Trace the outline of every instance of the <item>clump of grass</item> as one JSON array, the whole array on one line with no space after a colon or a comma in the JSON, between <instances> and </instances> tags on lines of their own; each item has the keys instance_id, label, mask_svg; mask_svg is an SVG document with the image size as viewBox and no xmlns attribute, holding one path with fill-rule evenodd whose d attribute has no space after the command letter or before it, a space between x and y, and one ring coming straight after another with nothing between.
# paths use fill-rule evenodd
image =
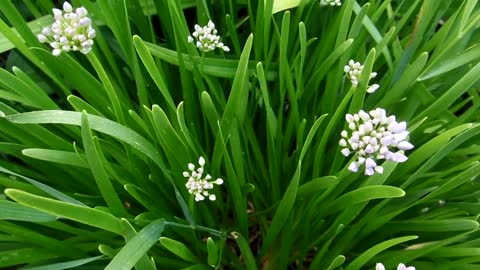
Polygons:
<instances>
[{"instance_id":1,"label":"clump of grass","mask_svg":"<svg viewBox=\"0 0 480 270\"><path fill-rule=\"evenodd\" d=\"M51 13L56 1L26 1L20 2L0 1L0 48L7 62L0 72L0 172L0 185L5 192L0 199L0 267L21 267L28 269L291 269L474 269L478 268L479 160L479 97L480 59L478 34L480 11L476 0L320 1L313 0L221 1L76 0Z\"/></svg>"}]
</instances>

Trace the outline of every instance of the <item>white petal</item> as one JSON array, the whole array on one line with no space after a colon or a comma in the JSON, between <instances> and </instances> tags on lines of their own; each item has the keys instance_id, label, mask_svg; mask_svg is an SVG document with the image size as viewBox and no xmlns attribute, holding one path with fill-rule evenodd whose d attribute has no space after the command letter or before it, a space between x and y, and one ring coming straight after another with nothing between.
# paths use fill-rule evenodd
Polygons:
<instances>
[{"instance_id":1,"label":"white petal","mask_svg":"<svg viewBox=\"0 0 480 270\"><path fill-rule=\"evenodd\" d=\"M371 158L367 158L365 164L366 167L369 168L373 168L377 165L375 161Z\"/></svg>"},{"instance_id":2,"label":"white petal","mask_svg":"<svg viewBox=\"0 0 480 270\"><path fill-rule=\"evenodd\" d=\"M402 141L400 142L399 143L397 147L402 150L409 150L415 147L410 143L407 141Z\"/></svg>"},{"instance_id":3,"label":"white petal","mask_svg":"<svg viewBox=\"0 0 480 270\"><path fill-rule=\"evenodd\" d=\"M357 143L350 143L350 145L352 149L353 150L357 150L359 146L359 144Z\"/></svg>"},{"instance_id":4,"label":"white petal","mask_svg":"<svg viewBox=\"0 0 480 270\"><path fill-rule=\"evenodd\" d=\"M87 33L88 38L92 39L93 38L96 36L96 33L94 29L92 27L90 30L89 28L88 35Z\"/></svg>"},{"instance_id":5,"label":"white petal","mask_svg":"<svg viewBox=\"0 0 480 270\"><path fill-rule=\"evenodd\" d=\"M71 7L70 3L66 2L64 2L63 7L64 11L67 12L72 12L72 5Z\"/></svg>"},{"instance_id":6,"label":"white petal","mask_svg":"<svg viewBox=\"0 0 480 270\"><path fill-rule=\"evenodd\" d=\"M201 155L198 162L199 164L199 165L203 167L205 164L205 160Z\"/></svg>"},{"instance_id":7,"label":"white petal","mask_svg":"<svg viewBox=\"0 0 480 270\"><path fill-rule=\"evenodd\" d=\"M394 161L398 162L402 163L400 162L404 162L409 159L403 154L398 152L396 153L394 153L393 158Z\"/></svg>"},{"instance_id":8,"label":"white petal","mask_svg":"<svg viewBox=\"0 0 480 270\"><path fill-rule=\"evenodd\" d=\"M384 170L385 169L381 166L376 166L374 169L375 171L381 174L383 174Z\"/></svg>"},{"instance_id":9,"label":"white petal","mask_svg":"<svg viewBox=\"0 0 480 270\"><path fill-rule=\"evenodd\" d=\"M53 55L56 56L60 55L62 51L61 49L54 49L52 52Z\"/></svg>"},{"instance_id":10,"label":"white petal","mask_svg":"<svg viewBox=\"0 0 480 270\"><path fill-rule=\"evenodd\" d=\"M350 153L350 150L347 148L343 148L341 151L342 154L347 157Z\"/></svg>"},{"instance_id":11,"label":"white petal","mask_svg":"<svg viewBox=\"0 0 480 270\"><path fill-rule=\"evenodd\" d=\"M354 122L350 122L352 123L349 123L349 127L351 130L355 130L356 128L356 126Z\"/></svg>"},{"instance_id":12,"label":"white petal","mask_svg":"<svg viewBox=\"0 0 480 270\"><path fill-rule=\"evenodd\" d=\"M216 196L214 194L210 194L208 198L212 201L215 201L216 200Z\"/></svg>"},{"instance_id":13,"label":"white petal","mask_svg":"<svg viewBox=\"0 0 480 270\"><path fill-rule=\"evenodd\" d=\"M55 20L60 20L62 17L62 11L58 9L54 8L53 10L52 8L52 11L54 15Z\"/></svg>"},{"instance_id":14,"label":"white petal","mask_svg":"<svg viewBox=\"0 0 480 270\"><path fill-rule=\"evenodd\" d=\"M365 149L365 152L369 154L372 154L374 151L374 147L371 145L369 143Z\"/></svg>"},{"instance_id":15,"label":"white petal","mask_svg":"<svg viewBox=\"0 0 480 270\"><path fill-rule=\"evenodd\" d=\"M224 182L224 180L220 178L219 178L213 182L218 185L222 185Z\"/></svg>"},{"instance_id":16,"label":"white petal","mask_svg":"<svg viewBox=\"0 0 480 270\"><path fill-rule=\"evenodd\" d=\"M381 263L377 263L376 266L375 270L385 270L385 268L383 264Z\"/></svg>"},{"instance_id":17,"label":"white petal","mask_svg":"<svg viewBox=\"0 0 480 270\"><path fill-rule=\"evenodd\" d=\"M346 114L346 116L345 117L347 122L349 123L353 122L354 119L352 115L350 114Z\"/></svg>"},{"instance_id":18,"label":"white petal","mask_svg":"<svg viewBox=\"0 0 480 270\"><path fill-rule=\"evenodd\" d=\"M42 29L42 34L46 36L50 36L52 33L51 29L48 27L46 27Z\"/></svg>"},{"instance_id":19,"label":"white petal","mask_svg":"<svg viewBox=\"0 0 480 270\"><path fill-rule=\"evenodd\" d=\"M365 175L366 175L370 176L374 174L374 169L372 168L366 168L365 171Z\"/></svg>"},{"instance_id":20,"label":"white petal","mask_svg":"<svg viewBox=\"0 0 480 270\"><path fill-rule=\"evenodd\" d=\"M353 172L358 172L358 166L356 162L353 162L349 165L348 170L349 170Z\"/></svg>"},{"instance_id":21,"label":"white petal","mask_svg":"<svg viewBox=\"0 0 480 270\"><path fill-rule=\"evenodd\" d=\"M380 139L380 143L385 146L389 146L393 141L393 140L392 136L387 136L385 137L384 137Z\"/></svg>"},{"instance_id":22,"label":"white petal","mask_svg":"<svg viewBox=\"0 0 480 270\"><path fill-rule=\"evenodd\" d=\"M351 141L355 143L359 142L360 139L359 134L358 132L353 132L351 137Z\"/></svg>"},{"instance_id":23,"label":"white petal","mask_svg":"<svg viewBox=\"0 0 480 270\"><path fill-rule=\"evenodd\" d=\"M188 166L189 170L193 171L194 169L195 171L195 165L191 163L189 163Z\"/></svg>"},{"instance_id":24,"label":"white petal","mask_svg":"<svg viewBox=\"0 0 480 270\"><path fill-rule=\"evenodd\" d=\"M366 91L367 93L371 93L370 94L375 92L379 87L379 85L378 84L374 84L370 86L369 86Z\"/></svg>"},{"instance_id":25,"label":"white petal","mask_svg":"<svg viewBox=\"0 0 480 270\"><path fill-rule=\"evenodd\" d=\"M364 164L365 162L365 158L363 157L359 157L357 161L357 164L360 165Z\"/></svg>"},{"instance_id":26,"label":"white petal","mask_svg":"<svg viewBox=\"0 0 480 270\"><path fill-rule=\"evenodd\" d=\"M404 140L408 137L409 133L408 131L404 131L402 132L394 135L396 141L399 142Z\"/></svg>"},{"instance_id":27,"label":"white petal","mask_svg":"<svg viewBox=\"0 0 480 270\"><path fill-rule=\"evenodd\" d=\"M346 147L347 145L347 143L345 139L341 139L339 142L339 145L343 147Z\"/></svg>"},{"instance_id":28,"label":"white petal","mask_svg":"<svg viewBox=\"0 0 480 270\"><path fill-rule=\"evenodd\" d=\"M406 122L404 121L401 122L397 124L399 125L396 126L395 133L400 133L405 131L406 129Z\"/></svg>"},{"instance_id":29,"label":"white petal","mask_svg":"<svg viewBox=\"0 0 480 270\"><path fill-rule=\"evenodd\" d=\"M88 10L87 12L86 8L82 7L80 7L76 9L76 14L81 17L83 17L87 15L88 14Z\"/></svg>"},{"instance_id":30,"label":"white petal","mask_svg":"<svg viewBox=\"0 0 480 270\"><path fill-rule=\"evenodd\" d=\"M211 29L213 30L215 27L214 23L210 20L209 19L207 26Z\"/></svg>"},{"instance_id":31,"label":"white petal","mask_svg":"<svg viewBox=\"0 0 480 270\"><path fill-rule=\"evenodd\" d=\"M91 24L91 19L87 17L85 17L79 20L79 24L82 26L87 26Z\"/></svg>"},{"instance_id":32,"label":"white petal","mask_svg":"<svg viewBox=\"0 0 480 270\"><path fill-rule=\"evenodd\" d=\"M42 34L38 34L37 37L38 40L42 43L44 43L48 41L47 37L46 36Z\"/></svg>"}]
</instances>

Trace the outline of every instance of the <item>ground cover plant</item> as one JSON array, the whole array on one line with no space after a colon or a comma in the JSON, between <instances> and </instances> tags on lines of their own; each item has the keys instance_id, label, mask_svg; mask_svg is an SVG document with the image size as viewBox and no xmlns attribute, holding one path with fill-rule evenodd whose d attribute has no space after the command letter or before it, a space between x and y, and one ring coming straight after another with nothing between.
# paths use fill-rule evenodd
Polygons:
<instances>
[{"instance_id":1,"label":"ground cover plant","mask_svg":"<svg viewBox=\"0 0 480 270\"><path fill-rule=\"evenodd\" d=\"M480 8L477 0L259 0L202 1L198 0L76 0L68 1L0 1L0 48L2 64L0 71L0 185L0 267L8 269L321 269L408 269L480 269L479 223L480 205L479 87L480 71Z\"/></svg>"}]
</instances>

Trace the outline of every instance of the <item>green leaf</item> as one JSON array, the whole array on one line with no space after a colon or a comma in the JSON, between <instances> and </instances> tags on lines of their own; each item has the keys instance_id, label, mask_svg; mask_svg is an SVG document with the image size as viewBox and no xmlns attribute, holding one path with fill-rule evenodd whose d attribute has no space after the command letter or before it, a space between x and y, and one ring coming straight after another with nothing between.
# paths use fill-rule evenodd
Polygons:
<instances>
[{"instance_id":1,"label":"green leaf","mask_svg":"<svg viewBox=\"0 0 480 270\"><path fill-rule=\"evenodd\" d=\"M84 110L89 114L92 114L97 116L104 117L105 116L94 107L80 98L76 96L71 95L67 97L67 99L68 101L76 111L81 112Z\"/></svg>"},{"instance_id":2,"label":"green leaf","mask_svg":"<svg viewBox=\"0 0 480 270\"><path fill-rule=\"evenodd\" d=\"M0 267L4 267L15 266L28 263L36 263L38 262L56 258L59 256L54 252L50 251L40 248L19 248L17 249L12 249L4 251L0 251Z\"/></svg>"},{"instance_id":3,"label":"green leaf","mask_svg":"<svg viewBox=\"0 0 480 270\"><path fill-rule=\"evenodd\" d=\"M82 206L86 206L86 205L79 201L75 199L70 197L59 191L44 184L24 176L11 171L2 167L0 167L0 172L1 172L19 177L25 180L51 196L65 202Z\"/></svg>"},{"instance_id":4,"label":"green leaf","mask_svg":"<svg viewBox=\"0 0 480 270\"><path fill-rule=\"evenodd\" d=\"M12 202L4 200L0 200L0 220L12 220L34 222L47 222L56 220L57 216L53 215L43 212Z\"/></svg>"},{"instance_id":5,"label":"green leaf","mask_svg":"<svg viewBox=\"0 0 480 270\"><path fill-rule=\"evenodd\" d=\"M415 83L415 78L417 78L425 65L427 61L428 57L428 53L422 53L406 70L399 79L393 86L391 89L387 89L385 95L383 99L378 106L386 108L397 102L407 95L409 91L414 90L410 87Z\"/></svg>"},{"instance_id":6,"label":"green leaf","mask_svg":"<svg viewBox=\"0 0 480 270\"><path fill-rule=\"evenodd\" d=\"M237 232L232 232L231 234L236 242L244 259L245 263L245 266L247 270L255 270L259 269L257 266L254 255L253 254L248 242L242 235Z\"/></svg>"},{"instance_id":7,"label":"green leaf","mask_svg":"<svg viewBox=\"0 0 480 270\"><path fill-rule=\"evenodd\" d=\"M118 234L123 234L123 227L120 220L109 214L99 210L92 208L76 205L55 200L31 194L23 191L12 189L6 189L5 194L14 200L26 206L57 216L62 217L95 227Z\"/></svg>"},{"instance_id":8,"label":"green leaf","mask_svg":"<svg viewBox=\"0 0 480 270\"><path fill-rule=\"evenodd\" d=\"M327 269L328 270L332 270L337 268L341 266L345 262L346 258L346 257L342 255L338 255L332 262L330 265Z\"/></svg>"},{"instance_id":9,"label":"green leaf","mask_svg":"<svg viewBox=\"0 0 480 270\"><path fill-rule=\"evenodd\" d=\"M102 163L101 155L103 154L94 141L88 119L88 114L83 110L81 118L81 129L82 137L88 164L91 171L102 196L112 213L117 216L126 216L128 215L110 180L108 175Z\"/></svg>"},{"instance_id":10,"label":"green leaf","mask_svg":"<svg viewBox=\"0 0 480 270\"><path fill-rule=\"evenodd\" d=\"M234 78L239 64L238 60L223 59L207 58L209 57L190 56L186 54L181 54L186 69L193 71L198 62L203 64L198 66L199 70L207 75L224 78ZM170 50L151 43L145 42L146 46L152 55L158 57L167 62L175 65L179 65L178 55L176 51ZM267 80L274 80L278 76L276 72L272 70L267 70L266 75ZM256 62L248 62L248 74L254 74Z\"/></svg>"},{"instance_id":11,"label":"green leaf","mask_svg":"<svg viewBox=\"0 0 480 270\"><path fill-rule=\"evenodd\" d=\"M111 136L130 145L148 157L158 165L163 170L168 173L165 164L160 155L154 146L144 138L136 132L111 120L92 115L88 115L88 120L91 129ZM45 111L38 111L6 116L8 120L14 123L25 124L64 124L81 126L81 113L79 112L51 110Z\"/></svg>"},{"instance_id":12,"label":"green leaf","mask_svg":"<svg viewBox=\"0 0 480 270\"><path fill-rule=\"evenodd\" d=\"M226 105L224 111L221 122L221 128L223 132L230 133L230 127L236 118L239 124L243 123L247 111L246 109L248 97L248 79L247 66L249 58L253 40L253 35L250 35L247 40L241 55L236 74L234 79L229 97Z\"/></svg>"},{"instance_id":13,"label":"green leaf","mask_svg":"<svg viewBox=\"0 0 480 270\"><path fill-rule=\"evenodd\" d=\"M160 243L168 250L177 256L188 262L199 263L200 261L190 250L186 245L178 241L165 237L161 237L160 239Z\"/></svg>"},{"instance_id":14,"label":"green leaf","mask_svg":"<svg viewBox=\"0 0 480 270\"><path fill-rule=\"evenodd\" d=\"M322 191L327 189L338 184L339 181L337 177L333 176L324 176L326 177L317 178L310 181L302 185L298 188L297 195L297 199L304 199L305 197L309 197L317 195L319 195Z\"/></svg>"},{"instance_id":15,"label":"green leaf","mask_svg":"<svg viewBox=\"0 0 480 270\"><path fill-rule=\"evenodd\" d=\"M272 245L274 241L285 225L285 223L290 215L294 205L300 179L301 171L301 163L299 162L295 173L287 189L276 210L274 215L270 226L268 230L261 248L260 254L265 254L268 248Z\"/></svg>"},{"instance_id":16,"label":"green leaf","mask_svg":"<svg viewBox=\"0 0 480 270\"><path fill-rule=\"evenodd\" d=\"M469 70L464 76L447 91L441 96L432 104L423 111L417 115L411 122L415 122L425 117L428 117L432 119L436 116L441 112L447 108L458 98L477 82L480 80L480 63L477 63L474 67Z\"/></svg>"},{"instance_id":17,"label":"green leaf","mask_svg":"<svg viewBox=\"0 0 480 270\"><path fill-rule=\"evenodd\" d=\"M85 168L89 168L87 163L82 159L81 159L77 153L72 152L55 150L48 149L30 148L22 150L22 154L29 157L41 160L67 165Z\"/></svg>"},{"instance_id":18,"label":"green leaf","mask_svg":"<svg viewBox=\"0 0 480 270\"><path fill-rule=\"evenodd\" d=\"M148 254L144 254L138 261L135 265L135 269L140 270L156 270L154 262L152 262L147 255ZM126 219L122 219L122 223L123 223L125 229L125 233L124 236L126 240L127 243L133 239L137 234L136 230L133 227Z\"/></svg>"},{"instance_id":19,"label":"green leaf","mask_svg":"<svg viewBox=\"0 0 480 270\"><path fill-rule=\"evenodd\" d=\"M147 47L142 39L138 36L133 36L133 42L137 51L137 52L145 67L154 81L161 93L166 100L170 108L175 111L176 107L172 98L168 90L168 88L164 78L163 72L156 66L153 58Z\"/></svg>"},{"instance_id":20,"label":"green leaf","mask_svg":"<svg viewBox=\"0 0 480 270\"><path fill-rule=\"evenodd\" d=\"M346 270L358 270L362 268L367 262L377 254L391 247L404 242L416 239L419 237L415 236L403 236L405 237L401 237L385 241L372 247L363 253L350 263L345 269Z\"/></svg>"},{"instance_id":21,"label":"green leaf","mask_svg":"<svg viewBox=\"0 0 480 270\"><path fill-rule=\"evenodd\" d=\"M327 114L325 114L316 119L308 134L304 144L302 148L299 160L300 162L302 161L307 150L309 149L310 145L311 142L316 133L316 132L323 121L326 118Z\"/></svg>"},{"instance_id":22,"label":"green leaf","mask_svg":"<svg viewBox=\"0 0 480 270\"><path fill-rule=\"evenodd\" d=\"M423 73L419 76L418 80L421 81L429 79L443 74L456 68L460 67L478 59L480 54L480 45L476 45L472 47L449 59L442 59L438 61L435 61L428 66Z\"/></svg>"},{"instance_id":23,"label":"green leaf","mask_svg":"<svg viewBox=\"0 0 480 270\"><path fill-rule=\"evenodd\" d=\"M130 270L148 251L158 240L163 232L165 227L165 223L164 219L159 219L154 221L142 229L140 232L127 242L127 243L116 255L112 260L106 267L105 270Z\"/></svg>"},{"instance_id":24,"label":"green leaf","mask_svg":"<svg viewBox=\"0 0 480 270\"><path fill-rule=\"evenodd\" d=\"M30 267L24 268L22 269L29 270L58 270L69 269L84 265L97 260L104 258L104 256L96 256L94 257L93 257L77 260L59 263L51 264L42 266L34 267Z\"/></svg>"},{"instance_id":25,"label":"green leaf","mask_svg":"<svg viewBox=\"0 0 480 270\"><path fill-rule=\"evenodd\" d=\"M377 185L378 186L373 185L373 186L362 187L355 190L349 192L341 196L331 203L331 204L327 209L327 214L330 214L358 203L369 201L375 199L393 198L402 197L406 194L402 189L395 187L391 186Z\"/></svg>"},{"instance_id":26,"label":"green leaf","mask_svg":"<svg viewBox=\"0 0 480 270\"><path fill-rule=\"evenodd\" d=\"M209 265L213 267L215 267L219 262L219 251L217 246L214 241L211 237L208 237L207 240L207 253L208 255L207 260Z\"/></svg>"},{"instance_id":27,"label":"green leaf","mask_svg":"<svg viewBox=\"0 0 480 270\"><path fill-rule=\"evenodd\" d=\"M473 220L463 219L447 219L445 220L434 220L412 221L403 221L391 222L387 224L389 230L402 231L427 232L438 232L461 231L465 231L477 229L479 227L479 223Z\"/></svg>"}]
</instances>

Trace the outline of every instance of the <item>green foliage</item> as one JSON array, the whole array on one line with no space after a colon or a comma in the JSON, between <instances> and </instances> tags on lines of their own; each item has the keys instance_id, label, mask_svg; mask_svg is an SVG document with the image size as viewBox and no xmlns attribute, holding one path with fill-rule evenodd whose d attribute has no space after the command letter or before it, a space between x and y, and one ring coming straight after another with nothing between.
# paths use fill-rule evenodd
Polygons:
<instances>
[{"instance_id":1,"label":"green foliage","mask_svg":"<svg viewBox=\"0 0 480 270\"><path fill-rule=\"evenodd\" d=\"M54 56L49 45L40 43L35 35L53 22L51 10L58 1L0 1L0 74L0 133L0 268L17 267L24 269L282 269L373 269L378 261L391 270L401 262L422 269L476 269L480 267L479 245L480 183L480 93L480 6L476 0L344 0L341 6L331 6L320 0L243 0L231 1L157 0L71 0L74 7L85 6L96 30L93 50L85 55L75 51ZM382 164L383 172L368 176L348 170L351 161L340 153L341 130L349 128L344 115L383 108L399 121L406 121L414 149L407 151L408 161L399 164L389 160ZM190 163L196 166L200 157L205 157L204 171L225 182L212 188L215 200L196 201L185 186ZM211 19L229 51L200 52L187 38L197 24L204 26ZM343 69L351 58L365 65L355 88L347 77ZM381 86L372 95L366 91L373 82Z\"/></svg>"}]
</instances>

